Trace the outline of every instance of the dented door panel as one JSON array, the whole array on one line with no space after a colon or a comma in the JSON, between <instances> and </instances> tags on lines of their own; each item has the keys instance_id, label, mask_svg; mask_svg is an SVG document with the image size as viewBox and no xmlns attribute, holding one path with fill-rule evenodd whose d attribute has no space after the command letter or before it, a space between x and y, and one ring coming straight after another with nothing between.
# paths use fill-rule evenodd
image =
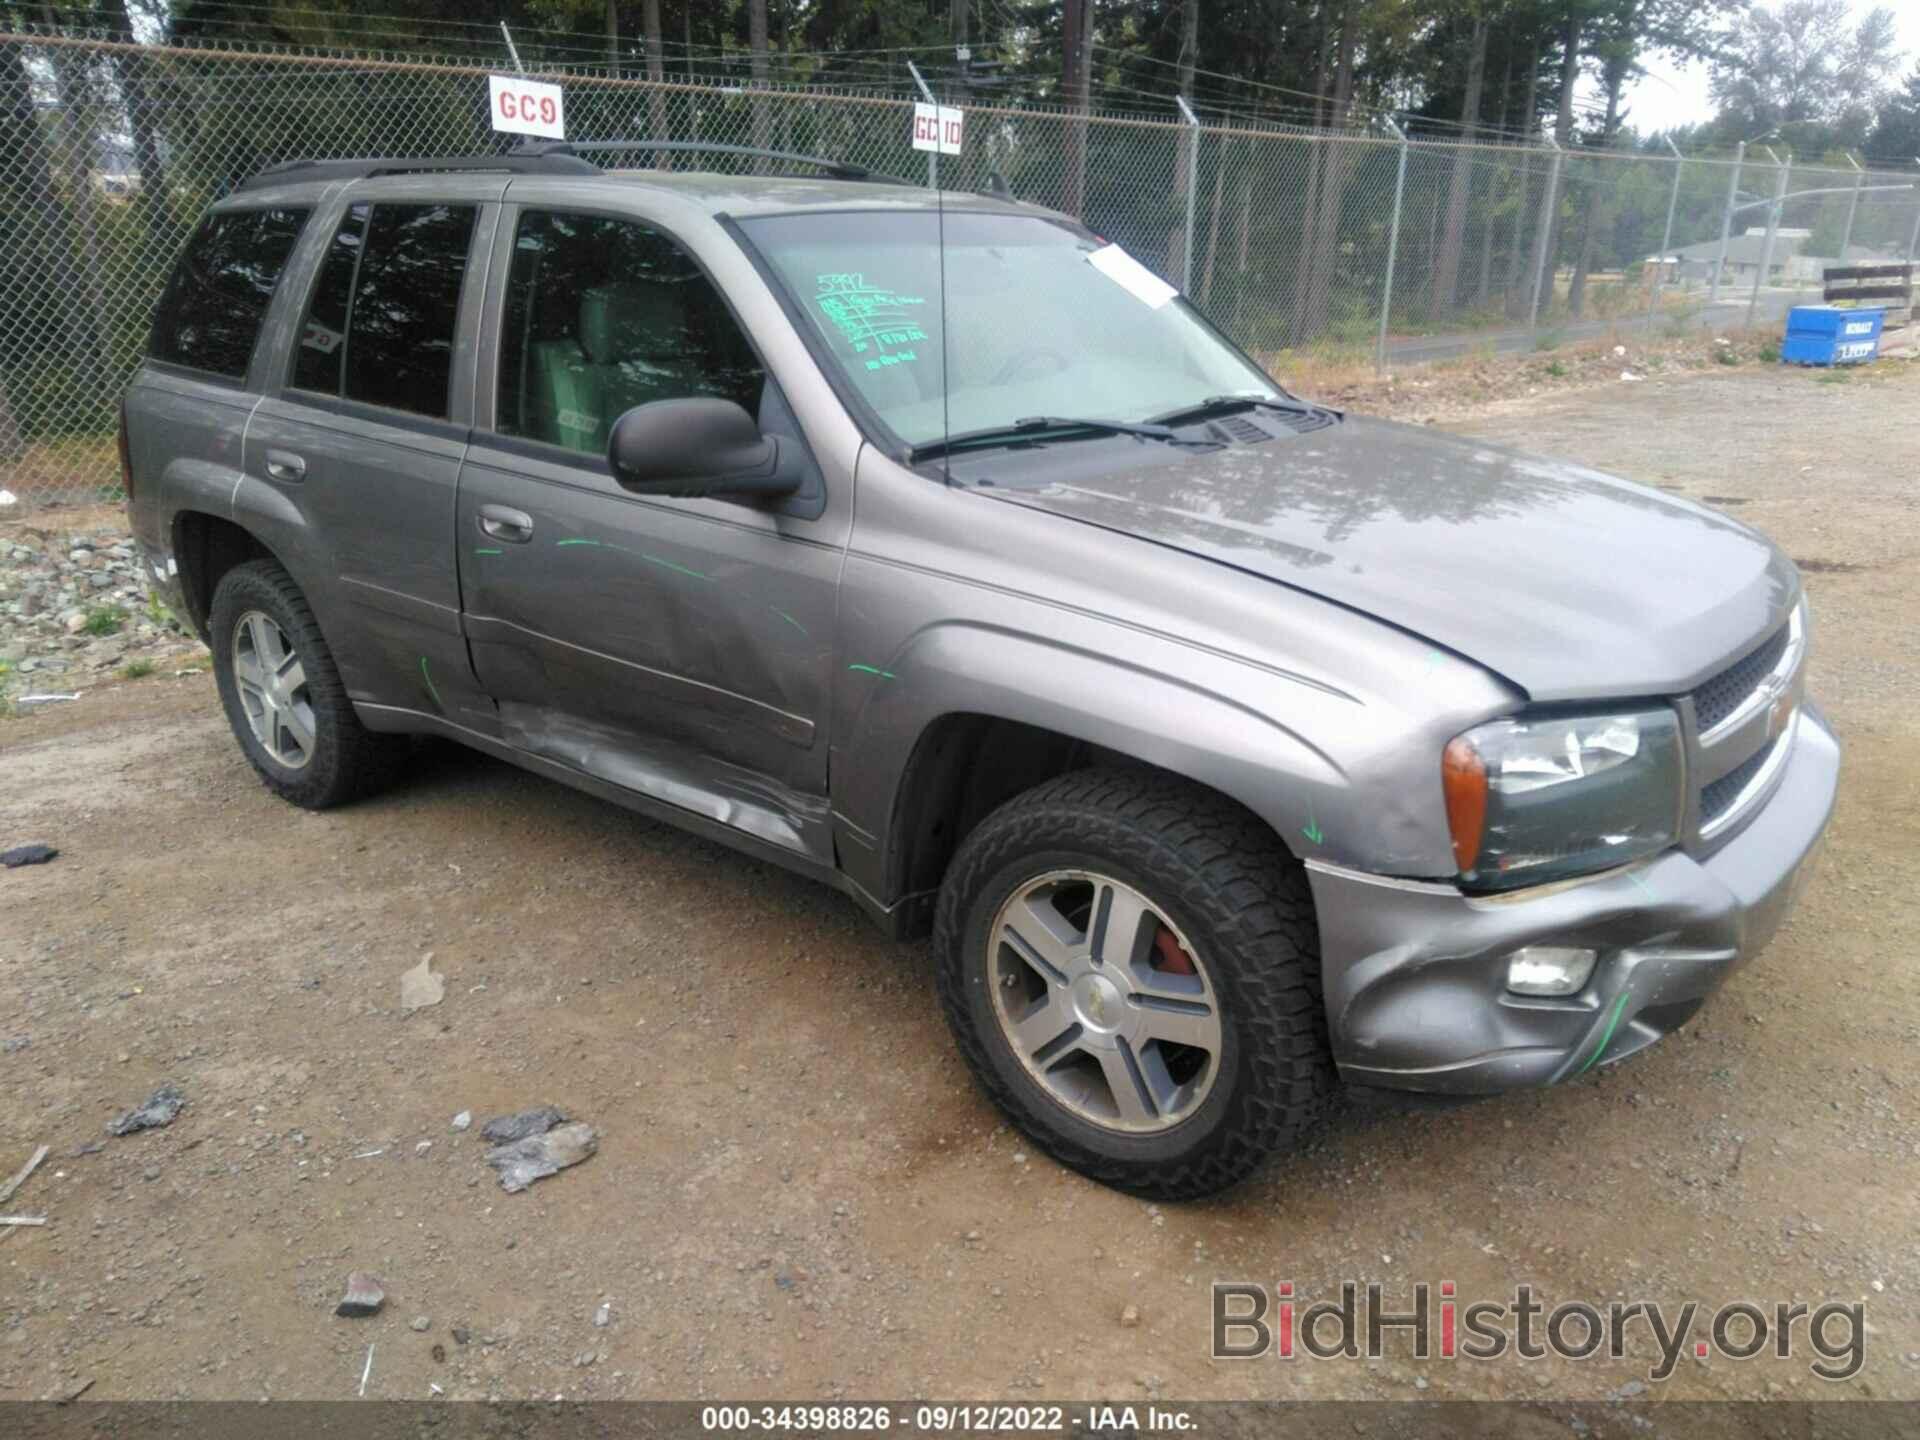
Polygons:
<instances>
[{"instance_id":1,"label":"dented door panel","mask_svg":"<svg viewBox=\"0 0 1920 1440\"><path fill-rule=\"evenodd\" d=\"M719 501L646 501L620 490L602 463L565 458L555 449L496 438L472 448L462 473L457 531L465 623L476 674L500 707L503 726L523 747L641 790L640 774L664 756L699 770L704 756L714 767L708 783L715 792L757 776L773 796L825 796L826 772L822 730L833 656L833 615L841 549L813 537L814 524ZM482 522L502 511L518 512L531 522L524 537L491 533Z\"/></svg>"}]
</instances>

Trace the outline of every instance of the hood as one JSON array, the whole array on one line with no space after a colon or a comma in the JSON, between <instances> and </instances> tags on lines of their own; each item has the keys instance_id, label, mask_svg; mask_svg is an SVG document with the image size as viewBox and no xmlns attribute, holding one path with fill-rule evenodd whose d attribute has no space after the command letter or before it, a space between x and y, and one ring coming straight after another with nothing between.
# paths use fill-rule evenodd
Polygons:
<instances>
[{"instance_id":1,"label":"hood","mask_svg":"<svg viewBox=\"0 0 1920 1440\"><path fill-rule=\"evenodd\" d=\"M1093 462L1096 444L1058 449L1051 482L1032 483L993 463L994 485L974 492L1172 547L1309 592L1414 632L1492 669L1539 700L1661 695L1687 691L1737 658L1782 622L1799 593L1796 569L1770 542L1747 527L1693 503L1588 469L1408 426L1354 418L1321 429L1115 472Z\"/></svg>"}]
</instances>

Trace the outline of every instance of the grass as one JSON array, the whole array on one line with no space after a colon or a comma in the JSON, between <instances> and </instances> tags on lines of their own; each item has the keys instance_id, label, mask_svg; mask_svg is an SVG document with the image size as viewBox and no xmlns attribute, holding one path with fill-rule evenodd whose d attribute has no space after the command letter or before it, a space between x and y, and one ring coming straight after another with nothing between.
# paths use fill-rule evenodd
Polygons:
<instances>
[{"instance_id":1,"label":"grass","mask_svg":"<svg viewBox=\"0 0 1920 1440\"><path fill-rule=\"evenodd\" d=\"M122 668L119 673L123 679L134 680L144 678L153 674L156 668L153 661L145 659L133 660Z\"/></svg>"},{"instance_id":2,"label":"grass","mask_svg":"<svg viewBox=\"0 0 1920 1440\"><path fill-rule=\"evenodd\" d=\"M1555 378L1563 378L1568 372L1567 368L1559 359L1553 359L1545 366L1545 373L1549 376Z\"/></svg>"},{"instance_id":3,"label":"grass","mask_svg":"<svg viewBox=\"0 0 1920 1440\"><path fill-rule=\"evenodd\" d=\"M108 636L118 633L124 626L128 618L127 611L120 605L95 606L87 612L83 627L84 633L97 637Z\"/></svg>"}]
</instances>

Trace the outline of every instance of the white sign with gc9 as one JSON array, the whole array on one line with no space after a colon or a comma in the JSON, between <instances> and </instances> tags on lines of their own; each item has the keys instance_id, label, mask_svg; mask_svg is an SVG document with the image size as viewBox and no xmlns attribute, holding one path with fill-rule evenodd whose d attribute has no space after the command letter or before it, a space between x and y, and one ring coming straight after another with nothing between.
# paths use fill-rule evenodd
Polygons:
<instances>
[{"instance_id":1,"label":"white sign with gc9","mask_svg":"<svg viewBox=\"0 0 1920 1440\"><path fill-rule=\"evenodd\" d=\"M560 85L496 75L489 76L491 122L493 130L556 139L565 139L563 93Z\"/></svg>"}]
</instances>

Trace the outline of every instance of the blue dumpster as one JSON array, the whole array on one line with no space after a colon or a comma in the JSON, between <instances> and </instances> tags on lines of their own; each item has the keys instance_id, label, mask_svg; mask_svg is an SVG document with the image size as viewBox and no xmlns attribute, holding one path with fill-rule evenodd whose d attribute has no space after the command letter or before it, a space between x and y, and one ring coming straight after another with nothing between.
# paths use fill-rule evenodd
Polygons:
<instances>
[{"instance_id":1,"label":"blue dumpster","mask_svg":"<svg viewBox=\"0 0 1920 1440\"><path fill-rule=\"evenodd\" d=\"M1865 362L1877 356L1885 311L1878 308L1849 308L1821 305L1793 307L1789 312L1786 336L1780 354L1784 363L1825 366Z\"/></svg>"}]
</instances>

